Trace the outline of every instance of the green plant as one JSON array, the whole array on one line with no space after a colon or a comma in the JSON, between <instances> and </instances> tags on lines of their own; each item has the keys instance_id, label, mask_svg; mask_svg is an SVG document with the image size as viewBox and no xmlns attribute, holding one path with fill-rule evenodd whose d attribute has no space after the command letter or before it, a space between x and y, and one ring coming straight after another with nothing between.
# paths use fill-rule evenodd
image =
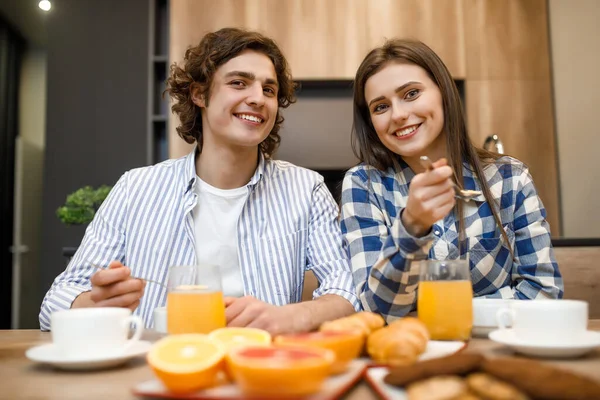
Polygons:
<instances>
[{"instance_id":1,"label":"green plant","mask_svg":"<svg viewBox=\"0 0 600 400\"><path fill-rule=\"evenodd\" d=\"M111 190L111 186L103 185L95 189L90 186L83 187L68 195L65 204L57 209L56 213L61 222L67 225L77 225L86 224L92 221L96 212Z\"/></svg>"}]
</instances>

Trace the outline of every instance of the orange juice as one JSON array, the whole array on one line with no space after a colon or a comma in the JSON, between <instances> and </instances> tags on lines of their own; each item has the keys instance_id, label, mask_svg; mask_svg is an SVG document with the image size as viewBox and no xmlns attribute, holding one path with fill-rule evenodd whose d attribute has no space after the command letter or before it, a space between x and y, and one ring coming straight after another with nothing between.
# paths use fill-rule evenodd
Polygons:
<instances>
[{"instance_id":1,"label":"orange juice","mask_svg":"<svg viewBox=\"0 0 600 400\"><path fill-rule=\"evenodd\" d=\"M222 292L218 291L196 290L175 290L168 293L167 304L167 329L170 334L193 333L208 333L216 329L225 327L226 323L224 302Z\"/></svg>"},{"instance_id":2,"label":"orange juice","mask_svg":"<svg viewBox=\"0 0 600 400\"><path fill-rule=\"evenodd\" d=\"M470 336L473 322L472 301L473 296L471 282L467 280L447 280L445 281L420 281L418 291L418 318L427 326L432 340L468 340Z\"/></svg>"}]
</instances>

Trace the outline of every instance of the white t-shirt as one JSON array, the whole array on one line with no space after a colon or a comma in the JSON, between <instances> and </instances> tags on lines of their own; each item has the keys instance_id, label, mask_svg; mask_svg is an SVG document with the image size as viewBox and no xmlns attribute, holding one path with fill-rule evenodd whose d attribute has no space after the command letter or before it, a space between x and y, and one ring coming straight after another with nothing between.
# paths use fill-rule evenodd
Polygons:
<instances>
[{"instance_id":1,"label":"white t-shirt","mask_svg":"<svg viewBox=\"0 0 600 400\"><path fill-rule=\"evenodd\" d=\"M195 236L195 246L198 265L207 264L218 265L220 269L224 296L240 297L244 295L244 289L238 255L237 230L237 223L249 193L246 186L238 188L225 190L214 187L196 177L197 183L194 188L198 196L198 200L193 212Z\"/></svg>"}]
</instances>

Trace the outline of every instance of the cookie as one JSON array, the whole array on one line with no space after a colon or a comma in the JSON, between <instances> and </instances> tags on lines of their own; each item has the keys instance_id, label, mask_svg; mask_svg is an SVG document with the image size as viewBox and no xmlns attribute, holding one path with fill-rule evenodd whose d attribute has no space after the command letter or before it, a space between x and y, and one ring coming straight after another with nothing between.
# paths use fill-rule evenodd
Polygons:
<instances>
[{"instance_id":1,"label":"cookie","mask_svg":"<svg viewBox=\"0 0 600 400\"><path fill-rule=\"evenodd\" d=\"M411 366L391 368L388 374L384 377L384 381L391 385L402 387L416 381L442 375L459 375L463 376L475 371L478 371L485 358L479 354L464 354L460 353L441 358L437 358L419 362Z\"/></svg>"},{"instance_id":2,"label":"cookie","mask_svg":"<svg viewBox=\"0 0 600 400\"><path fill-rule=\"evenodd\" d=\"M452 376L440 376L416 382L408 386L407 390L408 400L453 400L466 393L467 391L467 387L464 381L460 377Z\"/></svg>"},{"instance_id":3,"label":"cookie","mask_svg":"<svg viewBox=\"0 0 600 400\"><path fill-rule=\"evenodd\" d=\"M486 400L528 400L530 398L513 386L499 380L490 375L483 373L473 373L467 377L465 381L470 391Z\"/></svg>"},{"instance_id":4,"label":"cookie","mask_svg":"<svg viewBox=\"0 0 600 400\"><path fill-rule=\"evenodd\" d=\"M481 370L503 381L511 384L533 398L543 400L585 400L600 399L600 384L590 379L551 366L537 361L514 358L497 358L484 361Z\"/></svg>"}]
</instances>

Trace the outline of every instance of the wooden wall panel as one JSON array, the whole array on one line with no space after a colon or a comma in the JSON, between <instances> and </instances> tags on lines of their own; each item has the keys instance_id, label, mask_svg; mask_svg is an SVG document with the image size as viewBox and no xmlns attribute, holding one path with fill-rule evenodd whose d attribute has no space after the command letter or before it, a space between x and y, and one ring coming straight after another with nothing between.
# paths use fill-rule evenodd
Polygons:
<instances>
[{"instance_id":1,"label":"wooden wall panel","mask_svg":"<svg viewBox=\"0 0 600 400\"><path fill-rule=\"evenodd\" d=\"M468 79L550 79L550 62L548 54L549 45L548 32L548 13L546 0L465 0L464 6L465 16L465 26L467 73Z\"/></svg>"},{"instance_id":2,"label":"wooden wall panel","mask_svg":"<svg viewBox=\"0 0 600 400\"><path fill-rule=\"evenodd\" d=\"M554 137L554 123L550 83L546 81L530 80L485 80L481 81L467 80L466 85L467 116L470 135L475 144L481 146L488 135L498 134L503 141L505 153L515 157L528 165L537 189L546 209L553 236L557 236L560 229L556 148Z\"/></svg>"},{"instance_id":3,"label":"wooden wall panel","mask_svg":"<svg viewBox=\"0 0 600 400\"><path fill-rule=\"evenodd\" d=\"M600 258L600 247L555 247L554 250L556 259L563 277L565 289L564 298L582 300L589 302L589 318L600 318L600 267L597 262Z\"/></svg>"},{"instance_id":4,"label":"wooden wall panel","mask_svg":"<svg viewBox=\"0 0 600 400\"><path fill-rule=\"evenodd\" d=\"M293 75L298 79L315 78L352 78L361 60L371 48L383 43L384 38L399 37L412 37L424 41L440 54L455 77L465 77L464 45L463 0L438 1L434 0L268 0L224 0L217 2L210 0L171 0L170 51L172 61L181 58L184 49L191 45L195 45L206 32L229 26L237 26L261 31L276 40L291 63Z\"/></svg>"},{"instance_id":5,"label":"wooden wall panel","mask_svg":"<svg viewBox=\"0 0 600 400\"><path fill-rule=\"evenodd\" d=\"M550 67L547 0L464 0L464 8L466 63L466 95L468 124L471 136L476 145L481 146L488 135L497 134L503 142L505 153L514 156L528 165L548 214L553 236L561 236L557 158Z\"/></svg>"}]
</instances>

